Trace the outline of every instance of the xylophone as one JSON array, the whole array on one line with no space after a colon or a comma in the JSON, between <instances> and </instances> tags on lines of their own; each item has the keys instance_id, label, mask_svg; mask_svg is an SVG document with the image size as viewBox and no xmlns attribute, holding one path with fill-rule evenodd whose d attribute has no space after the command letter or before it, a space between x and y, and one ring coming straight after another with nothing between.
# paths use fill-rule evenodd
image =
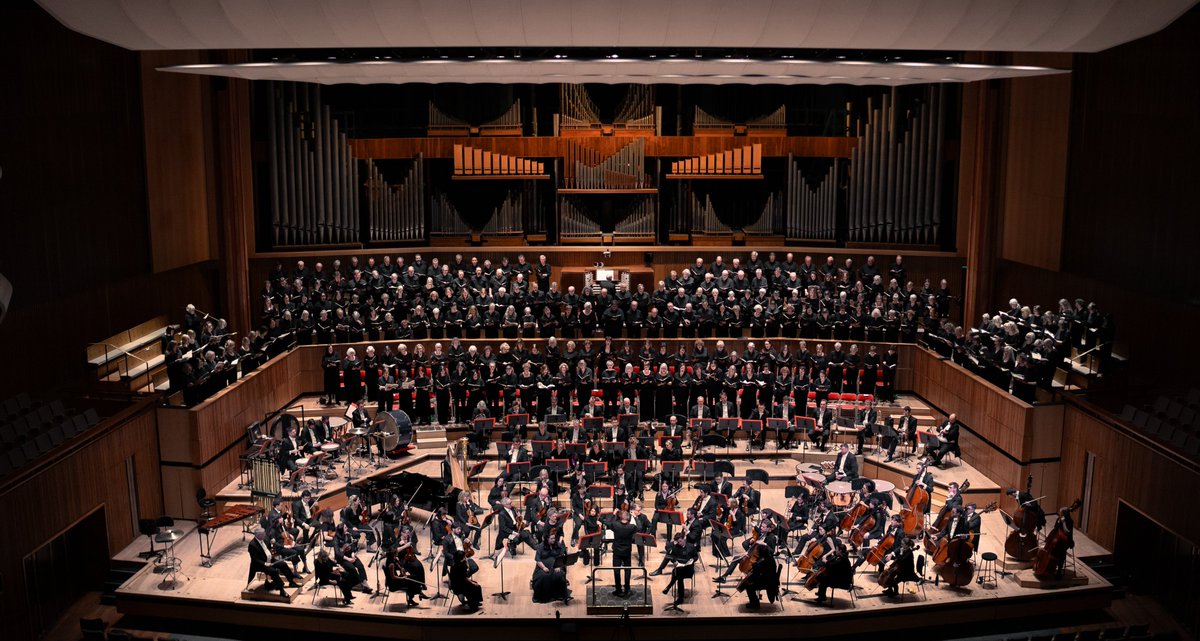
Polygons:
<instances>
[{"instance_id":1,"label":"xylophone","mask_svg":"<svg viewBox=\"0 0 1200 641\"><path fill-rule=\"evenodd\" d=\"M246 534L250 532L253 523L245 523L245 521L264 512L264 508L256 505L233 505L199 526L201 566L211 567L212 561L211 553L212 547L212 542L217 530L225 526L237 523L242 523L242 529L243 541Z\"/></svg>"}]
</instances>

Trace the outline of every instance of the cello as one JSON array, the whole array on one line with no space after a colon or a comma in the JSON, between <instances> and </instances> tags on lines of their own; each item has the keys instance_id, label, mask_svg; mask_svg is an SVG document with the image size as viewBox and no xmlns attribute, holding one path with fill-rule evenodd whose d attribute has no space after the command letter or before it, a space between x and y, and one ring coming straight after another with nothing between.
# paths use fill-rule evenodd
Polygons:
<instances>
[{"instance_id":1,"label":"cello","mask_svg":"<svg viewBox=\"0 0 1200 641\"><path fill-rule=\"evenodd\" d=\"M856 547L862 545L867 534L873 530L876 524L876 518L874 513L868 513L859 525L854 528L850 535L850 540Z\"/></svg>"},{"instance_id":2,"label":"cello","mask_svg":"<svg viewBox=\"0 0 1200 641\"><path fill-rule=\"evenodd\" d=\"M1013 529L1008 535L1005 542L1005 552L1011 557L1020 561L1028 561L1034 559L1038 551L1037 532L1042 527L1042 515L1036 505L1036 501L1031 501L1027 504L1019 503L1012 517ZM1026 494L1032 496L1033 475L1029 474L1027 479Z\"/></svg>"},{"instance_id":3,"label":"cello","mask_svg":"<svg viewBox=\"0 0 1200 641\"><path fill-rule=\"evenodd\" d=\"M928 489L924 488L919 481L924 477L929 463L928 459L922 461L917 471L904 499L905 506L900 512L905 534L912 535L921 529L926 506L929 504L930 496Z\"/></svg>"},{"instance_id":4,"label":"cello","mask_svg":"<svg viewBox=\"0 0 1200 641\"><path fill-rule=\"evenodd\" d=\"M799 571L812 570L815 566L817 561L823 556L826 551L824 545L815 538L809 541L805 549L797 558L795 564Z\"/></svg>"},{"instance_id":5,"label":"cello","mask_svg":"<svg viewBox=\"0 0 1200 641\"><path fill-rule=\"evenodd\" d=\"M1071 534L1064 525L1064 520L1070 512L1077 510L1082 504L1081 499L1076 499L1071 505L1061 511L1053 529L1046 537L1043 547L1038 550L1033 569L1034 577L1043 578L1049 578L1056 573L1060 573L1069 549L1073 543Z\"/></svg>"}]
</instances>

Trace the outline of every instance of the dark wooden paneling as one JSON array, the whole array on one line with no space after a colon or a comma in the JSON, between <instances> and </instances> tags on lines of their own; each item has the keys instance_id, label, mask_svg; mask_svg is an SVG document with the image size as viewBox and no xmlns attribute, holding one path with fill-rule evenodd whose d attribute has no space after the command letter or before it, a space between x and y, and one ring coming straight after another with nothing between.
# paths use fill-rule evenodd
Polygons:
<instances>
[{"instance_id":1,"label":"dark wooden paneling","mask_svg":"<svg viewBox=\"0 0 1200 641\"><path fill-rule=\"evenodd\" d=\"M1196 282L1200 281L1200 261L1195 260L1195 242L1200 236L1200 217L1196 216L1197 177L1200 171L1200 84L1192 81L1200 62L1200 7L1194 7L1168 27L1155 34L1103 52L1078 55L1073 78L1071 145L1063 265L1065 271L1162 298L1185 298L1198 305Z\"/></svg>"},{"instance_id":2,"label":"dark wooden paneling","mask_svg":"<svg viewBox=\"0 0 1200 641\"><path fill-rule=\"evenodd\" d=\"M1004 178L1001 245L1001 257L1052 270L1060 268L1067 160L1071 78L1068 74L1006 80L1007 95ZM1071 54L1015 55L1012 63L1020 65L1045 65L1057 68L1070 68Z\"/></svg>"},{"instance_id":3,"label":"dark wooden paneling","mask_svg":"<svg viewBox=\"0 0 1200 641\"><path fill-rule=\"evenodd\" d=\"M1124 501L1174 533L1194 544L1200 544L1200 513L1183 501L1200 483L1200 472L1195 463L1174 456L1089 403L1068 401L1064 423L1063 453L1061 465L1061 483L1058 489L1058 504L1064 505L1081 496L1087 455L1092 452L1096 458L1093 477L1088 527L1083 529L1092 540L1111 550L1116 540L1118 501Z\"/></svg>"},{"instance_id":4,"label":"dark wooden paneling","mask_svg":"<svg viewBox=\"0 0 1200 641\"><path fill-rule=\"evenodd\" d=\"M7 638L28 638L22 559L96 509L104 507L108 535L107 548L110 554L116 554L138 535L133 523L126 460L133 458L137 488L137 514L142 518L155 518L162 513L162 496L159 481L159 461L155 445L157 436L153 401L147 400L126 410L68 444L44 463L35 463L36 467L8 480L0 492L0 513L4 514L9 526L0 529L0 570L5 578L5 598L0 600L0 615L4 616Z\"/></svg>"},{"instance_id":5,"label":"dark wooden paneling","mask_svg":"<svg viewBox=\"0 0 1200 641\"><path fill-rule=\"evenodd\" d=\"M216 256L215 207L210 190L210 141L208 104L210 80L204 77L159 71L157 67L207 62L207 56L200 52L172 52L150 51L140 53L141 81L145 143L147 196L150 238L154 271L159 272L212 259Z\"/></svg>"}]
</instances>

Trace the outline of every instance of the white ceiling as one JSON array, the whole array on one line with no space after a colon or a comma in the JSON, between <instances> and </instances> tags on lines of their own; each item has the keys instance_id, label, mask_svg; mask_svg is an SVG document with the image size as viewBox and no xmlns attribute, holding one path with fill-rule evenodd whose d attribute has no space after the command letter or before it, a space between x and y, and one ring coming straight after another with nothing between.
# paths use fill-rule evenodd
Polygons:
<instances>
[{"instance_id":1,"label":"white ceiling","mask_svg":"<svg viewBox=\"0 0 1200 641\"><path fill-rule=\"evenodd\" d=\"M971 64L875 63L848 61L775 60L759 61L729 59L615 60L504 60L434 60L407 62L385 60L354 62L251 63L236 65L199 64L160 68L166 71L225 76L256 80L277 80L311 82L326 84L355 83L656 83L679 84L814 84L897 85L937 82L967 82L999 78L1023 77L1066 72L1042 67L1018 66L992 66Z\"/></svg>"},{"instance_id":2,"label":"white ceiling","mask_svg":"<svg viewBox=\"0 0 1200 641\"><path fill-rule=\"evenodd\" d=\"M37 0L68 28L132 50L175 49L355 48L382 47L734 47L907 50L1088 52L1106 49L1160 30L1192 6L1195 0L297 0Z\"/></svg>"}]
</instances>

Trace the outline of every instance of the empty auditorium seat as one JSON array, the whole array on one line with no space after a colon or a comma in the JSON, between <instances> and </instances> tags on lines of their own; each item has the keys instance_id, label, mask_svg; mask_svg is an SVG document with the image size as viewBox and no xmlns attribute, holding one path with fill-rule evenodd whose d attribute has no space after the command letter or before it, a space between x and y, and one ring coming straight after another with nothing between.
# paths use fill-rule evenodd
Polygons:
<instances>
[{"instance_id":1,"label":"empty auditorium seat","mask_svg":"<svg viewBox=\"0 0 1200 641\"><path fill-rule=\"evenodd\" d=\"M1139 410L1135 414L1133 421L1134 425L1141 428L1145 428L1149 415L1147 412Z\"/></svg>"},{"instance_id":2,"label":"empty auditorium seat","mask_svg":"<svg viewBox=\"0 0 1200 641\"><path fill-rule=\"evenodd\" d=\"M96 425L100 420L96 411L94 408L88 408L84 413L84 417L86 418L88 427Z\"/></svg>"},{"instance_id":3,"label":"empty auditorium seat","mask_svg":"<svg viewBox=\"0 0 1200 641\"><path fill-rule=\"evenodd\" d=\"M1127 422L1132 422L1137 411L1136 407L1127 403L1124 407L1120 416L1121 419Z\"/></svg>"}]
</instances>

